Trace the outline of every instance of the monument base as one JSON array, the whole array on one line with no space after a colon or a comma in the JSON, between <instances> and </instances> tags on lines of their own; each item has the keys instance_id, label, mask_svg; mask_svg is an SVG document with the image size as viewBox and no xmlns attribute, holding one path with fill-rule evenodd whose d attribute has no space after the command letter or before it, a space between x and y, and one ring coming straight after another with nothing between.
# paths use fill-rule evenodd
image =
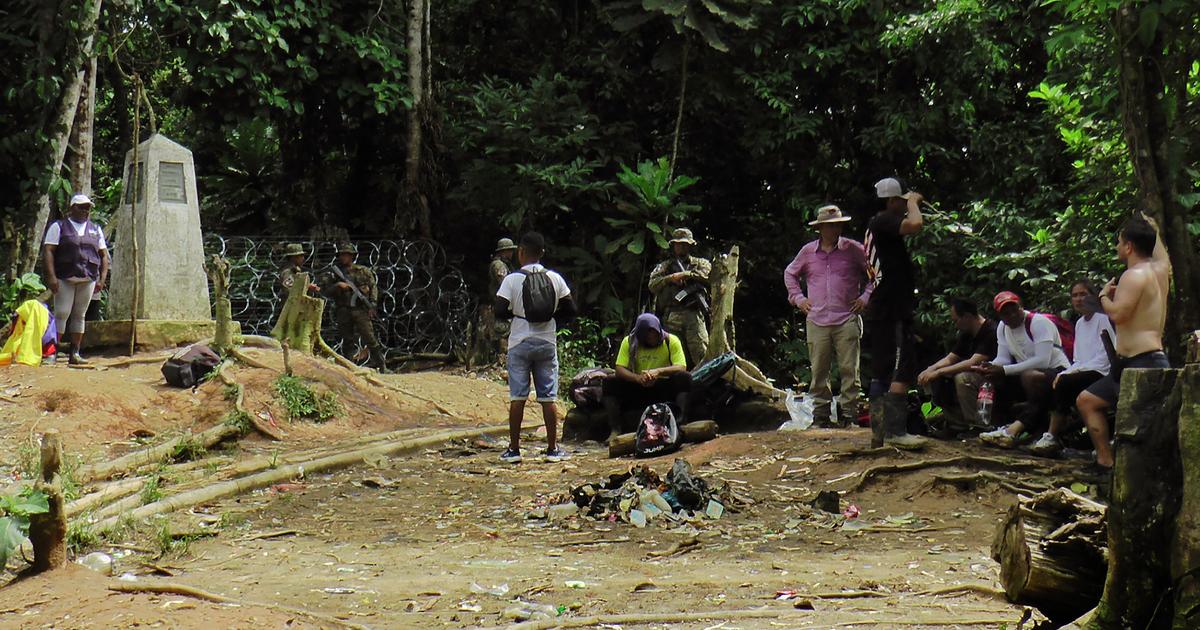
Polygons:
<instances>
[{"instance_id":1,"label":"monument base","mask_svg":"<svg viewBox=\"0 0 1200 630\"><path fill-rule=\"evenodd\" d=\"M176 347L212 338L215 332L215 322L210 320L137 320L137 350L156 350ZM127 347L129 342L130 328L130 320L104 320L87 322L85 337L85 347ZM240 334L240 324L233 322L235 335Z\"/></svg>"}]
</instances>

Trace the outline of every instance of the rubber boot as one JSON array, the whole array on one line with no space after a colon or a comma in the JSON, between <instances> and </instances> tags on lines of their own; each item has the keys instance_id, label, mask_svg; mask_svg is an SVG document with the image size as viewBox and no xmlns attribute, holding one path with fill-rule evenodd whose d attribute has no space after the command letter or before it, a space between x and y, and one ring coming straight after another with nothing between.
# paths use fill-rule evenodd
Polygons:
<instances>
[{"instance_id":1,"label":"rubber boot","mask_svg":"<svg viewBox=\"0 0 1200 630\"><path fill-rule=\"evenodd\" d=\"M909 434L907 430L908 410L906 395L889 393L884 396L884 427L885 431L884 444L905 450L921 450L927 445L927 440L923 437Z\"/></svg>"},{"instance_id":2,"label":"rubber boot","mask_svg":"<svg viewBox=\"0 0 1200 630\"><path fill-rule=\"evenodd\" d=\"M870 425L872 433L871 447L876 448L883 447L885 440L885 394L876 394L869 397L869 403Z\"/></svg>"}]
</instances>

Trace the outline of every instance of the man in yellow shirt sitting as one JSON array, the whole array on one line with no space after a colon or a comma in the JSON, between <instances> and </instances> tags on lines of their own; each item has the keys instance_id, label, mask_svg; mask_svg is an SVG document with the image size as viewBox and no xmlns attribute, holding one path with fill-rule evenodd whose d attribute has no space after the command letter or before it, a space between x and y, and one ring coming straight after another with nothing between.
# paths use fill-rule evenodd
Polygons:
<instances>
[{"instance_id":1,"label":"man in yellow shirt sitting","mask_svg":"<svg viewBox=\"0 0 1200 630\"><path fill-rule=\"evenodd\" d=\"M623 339L617 357L614 376L604 382L603 399L611 431L610 439L623 432L622 410L636 409L639 415L649 405L662 402L674 403L678 424L687 423L692 385L691 375L687 370L683 344L678 337L665 331L658 317L648 312L638 316L632 333Z\"/></svg>"}]
</instances>

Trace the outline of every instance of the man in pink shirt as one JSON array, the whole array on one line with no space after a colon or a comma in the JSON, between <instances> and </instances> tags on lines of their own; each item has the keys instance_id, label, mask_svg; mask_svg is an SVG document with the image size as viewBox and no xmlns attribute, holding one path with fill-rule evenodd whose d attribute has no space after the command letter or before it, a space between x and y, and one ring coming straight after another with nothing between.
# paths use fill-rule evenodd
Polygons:
<instances>
[{"instance_id":1,"label":"man in pink shirt","mask_svg":"<svg viewBox=\"0 0 1200 630\"><path fill-rule=\"evenodd\" d=\"M809 223L818 228L819 238L803 246L783 274L789 302L807 316L806 332L812 371L812 380L809 390L814 398L814 423L818 426L832 426L830 372L833 356L836 352L841 381L837 407L841 424L848 425L856 419L861 394L860 383L860 341L862 334L861 314L874 288L868 273L868 264L863 244L841 236L845 222L849 221L836 205L828 205L818 209L816 220Z\"/></svg>"}]
</instances>

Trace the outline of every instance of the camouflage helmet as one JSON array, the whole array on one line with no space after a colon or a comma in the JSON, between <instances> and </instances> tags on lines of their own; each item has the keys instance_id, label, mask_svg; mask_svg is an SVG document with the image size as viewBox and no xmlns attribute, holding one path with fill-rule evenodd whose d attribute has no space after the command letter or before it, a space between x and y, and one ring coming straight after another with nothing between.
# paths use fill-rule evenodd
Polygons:
<instances>
[{"instance_id":1,"label":"camouflage helmet","mask_svg":"<svg viewBox=\"0 0 1200 630\"><path fill-rule=\"evenodd\" d=\"M339 255L345 253L353 254L357 255L358 251L356 245L350 242L341 242L337 245L335 253Z\"/></svg>"},{"instance_id":2,"label":"camouflage helmet","mask_svg":"<svg viewBox=\"0 0 1200 630\"><path fill-rule=\"evenodd\" d=\"M302 244L298 243L287 243L281 255L284 257L289 258L293 256L307 256Z\"/></svg>"},{"instance_id":3,"label":"camouflage helmet","mask_svg":"<svg viewBox=\"0 0 1200 630\"><path fill-rule=\"evenodd\" d=\"M693 234L691 230L686 228L678 228L673 230L670 244L682 243L694 246L697 244L693 237Z\"/></svg>"}]
</instances>

